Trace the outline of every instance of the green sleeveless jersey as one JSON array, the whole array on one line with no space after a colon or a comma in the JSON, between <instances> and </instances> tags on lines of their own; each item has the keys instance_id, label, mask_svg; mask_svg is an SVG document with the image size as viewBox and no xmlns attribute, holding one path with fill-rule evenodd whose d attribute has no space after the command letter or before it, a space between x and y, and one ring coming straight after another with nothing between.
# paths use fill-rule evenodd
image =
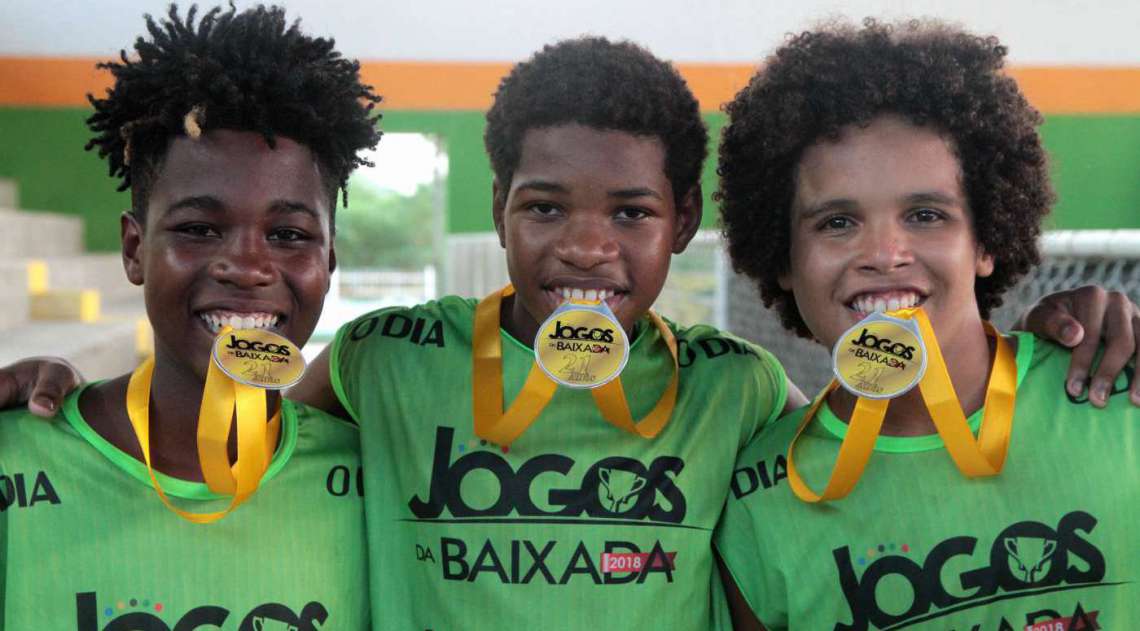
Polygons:
<instances>
[{"instance_id":1,"label":"green sleeveless jersey","mask_svg":"<svg viewBox=\"0 0 1140 631\"><path fill-rule=\"evenodd\" d=\"M475 301L451 297L416 307L380 310L343 326L332 344L331 380L343 404L360 423L370 558L370 576L375 628L404 630L553 629L635 628L706 629L724 597L713 590L711 535L722 508L737 452L758 428L781 411L786 395L786 379L779 364L764 350L705 326L676 330L681 368L677 403L670 422L655 439L647 440L614 427L601 417L588 391L561 388L529 429L510 446L488 444L475 436L472 415L472 333ZM642 322L622 378L634 418L642 418L660 398L672 373L672 361L658 330ZM520 390L533 361L533 350L502 332L504 400L508 406Z\"/></svg>"},{"instance_id":2,"label":"green sleeveless jersey","mask_svg":"<svg viewBox=\"0 0 1140 631\"><path fill-rule=\"evenodd\" d=\"M79 390L66 399L60 418L49 422L21 411L0 412L0 630L14 631L181 631L216 628L231 631L275 631L360 630L369 628L366 565L357 432L353 426L288 400L283 403L281 442L258 492L222 520L204 526L188 522L167 510L152 487L144 464L124 453L97 434L78 413ZM181 509L201 512L224 510L230 500L211 493L205 485L158 475L164 490Z\"/></svg>"},{"instance_id":3,"label":"green sleeveless jersey","mask_svg":"<svg viewBox=\"0 0 1140 631\"><path fill-rule=\"evenodd\" d=\"M806 410L798 411L770 425L742 452L715 544L747 601L769 631L782 629L829 630L905 629L939 631L1058 631L1140 629L1140 483L1140 412L1126 400L1132 367L1118 381L1107 410L1093 409L1086 399L1069 399L1063 387L1070 355L1067 350L1025 334L1017 334L1018 387L1011 442L1003 471L996 477L968 479L958 471L937 434L917 437L880 437L861 480L845 499L813 505L796 499L786 479L786 451ZM795 466L812 489L823 489L847 426L824 407L796 443ZM982 411L968 419L976 432Z\"/></svg>"}]
</instances>

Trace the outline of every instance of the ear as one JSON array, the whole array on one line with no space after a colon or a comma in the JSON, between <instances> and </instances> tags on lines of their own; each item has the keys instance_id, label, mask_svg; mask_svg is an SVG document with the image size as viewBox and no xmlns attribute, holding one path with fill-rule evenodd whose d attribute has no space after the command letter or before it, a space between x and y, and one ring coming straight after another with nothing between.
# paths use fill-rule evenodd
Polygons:
<instances>
[{"instance_id":1,"label":"ear","mask_svg":"<svg viewBox=\"0 0 1140 631\"><path fill-rule=\"evenodd\" d=\"M142 251L144 234L145 230L131 210L122 214L120 219L121 229L121 249L124 267L128 280L135 285L144 285L144 267L142 263Z\"/></svg>"},{"instance_id":2,"label":"ear","mask_svg":"<svg viewBox=\"0 0 1140 631\"><path fill-rule=\"evenodd\" d=\"M335 244L330 244L329 253L329 273L331 274L336 271L337 265L337 259L335 247Z\"/></svg>"},{"instance_id":3,"label":"ear","mask_svg":"<svg viewBox=\"0 0 1140 631\"><path fill-rule=\"evenodd\" d=\"M505 239L505 231L504 220L506 191L501 188L497 178L492 182L492 209L494 226L502 248L506 248Z\"/></svg>"},{"instance_id":4,"label":"ear","mask_svg":"<svg viewBox=\"0 0 1140 631\"><path fill-rule=\"evenodd\" d=\"M987 252L979 244L976 258L975 273L977 277L988 277L993 274L995 264L993 256Z\"/></svg>"},{"instance_id":5,"label":"ear","mask_svg":"<svg viewBox=\"0 0 1140 631\"><path fill-rule=\"evenodd\" d=\"M703 213L703 196L701 187L699 183L691 188L681 199L675 210L677 218L674 240L672 251L675 255L683 252L695 235L700 226Z\"/></svg>"}]
</instances>

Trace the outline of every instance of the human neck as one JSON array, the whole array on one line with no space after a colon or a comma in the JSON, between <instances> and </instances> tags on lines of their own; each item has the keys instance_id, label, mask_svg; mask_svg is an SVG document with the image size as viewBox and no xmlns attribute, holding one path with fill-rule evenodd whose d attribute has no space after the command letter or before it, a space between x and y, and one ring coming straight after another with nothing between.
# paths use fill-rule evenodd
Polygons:
<instances>
[{"instance_id":1,"label":"human neck","mask_svg":"<svg viewBox=\"0 0 1140 631\"><path fill-rule=\"evenodd\" d=\"M197 444L198 417L204 386L202 379L182 363L164 360L162 352L157 351L150 391L149 446L152 465L155 469L176 478L200 482L204 480L199 459ZM126 393L129 376L123 376L105 384L80 402L84 417L90 426L115 446L139 460L143 460L142 451L126 410ZM230 462L236 461L236 428L231 428L228 447ZM280 398L278 393L270 391L266 408L272 412L279 404Z\"/></svg>"},{"instance_id":2,"label":"human neck","mask_svg":"<svg viewBox=\"0 0 1140 631\"><path fill-rule=\"evenodd\" d=\"M983 407L994 352L994 348L980 320L968 324L965 329L943 337L954 342L940 347L954 390L965 416L969 416ZM890 400L881 430L881 435L910 436L926 435L936 433L937 429L918 388L916 387L903 396ZM834 414L842 421L849 423L857 398L844 388L838 388L829 395L828 403Z\"/></svg>"}]
</instances>

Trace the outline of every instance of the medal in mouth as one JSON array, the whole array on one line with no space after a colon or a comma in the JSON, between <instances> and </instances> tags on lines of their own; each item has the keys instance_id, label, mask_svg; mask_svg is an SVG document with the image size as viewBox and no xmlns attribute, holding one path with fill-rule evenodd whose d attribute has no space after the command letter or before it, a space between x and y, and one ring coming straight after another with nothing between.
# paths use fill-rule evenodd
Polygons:
<instances>
[{"instance_id":1,"label":"medal in mouth","mask_svg":"<svg viewBox=\"0 0 1140 631\"><path fill-rule=\"evenodd\" d=\"M597 388L620 376L628 361L630 344L626 334L604 299L591 290L592 297L568 298L540 325L533 344L536 364L556 383L572 388Z\"/></svg>"}]
</instances>

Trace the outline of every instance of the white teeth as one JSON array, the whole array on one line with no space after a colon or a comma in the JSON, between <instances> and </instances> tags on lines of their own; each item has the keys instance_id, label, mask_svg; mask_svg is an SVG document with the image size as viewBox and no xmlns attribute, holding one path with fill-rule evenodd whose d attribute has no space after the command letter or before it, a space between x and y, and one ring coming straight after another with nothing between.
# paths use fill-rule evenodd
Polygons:
<instances>
[{"instance_id":1,"label":"white teeth","mask_svg":"<svg viewBox=\"0 0 1140 631\"><path fill-rule=\"evenodd\" d=\"M588 301L596 301L598 298L598 291L593 289L589 289L584 291L584 299Z\"/></svg>"},{"instance_id":2,"label":"white teeth","mask_svg":"<svg viewBox=\"0 0 1140 631\"><path fill-rule=\"evenodd\" d=\"M578 300L584 299L584 291L578 288L574 288L571 292L571 298Z\"/></svg>"},{"instance_id":3,"label":"white teeth","mask_svg":"<svg viewBox=\"0 0 1140 631\"><path fill-rule=\"evenodd\" d=\"M218 332L222 327L227 326L236 329L258 329L273 328L278 323L278 317L275 315L259 313L244 316L231 313L217 312L201 313L200 316L212 332Z\"/></svg>"},{"instance_id":4,"label":"white teeth","mask_svg":"<svg viewBox=\"0 0 1140 631\"><path fill-rule=\"evenodd\" d=\"M603 301L607 299L610 295L610 291L602 289L597 291L597 298L599 301Z\"/></svg>"},{"instance_id":5,"label":"white teeth","mask_svg":"<svg viewBox=\"0 0 1140 631\"><path fill-rule=\"evenodd\" d=\"M872 313L911 308L917 305L921 299L916 293L910 292L903 294L895 295L888 298L878 297L871 295L865 295L859 296L852 300L851 307L855 310L862 313Z\"/></svg>"},{"instance_id":6,"label":"white teeth","mask_svg":"<svg viewBox=\"0 0 1140 631\"><path fill-rule=\"evenodd\" d=\"M561 292L563 299L569 300L571 297L571 290L568 288L563 288L562 287Z\"/></svg>"}]
</instances>

